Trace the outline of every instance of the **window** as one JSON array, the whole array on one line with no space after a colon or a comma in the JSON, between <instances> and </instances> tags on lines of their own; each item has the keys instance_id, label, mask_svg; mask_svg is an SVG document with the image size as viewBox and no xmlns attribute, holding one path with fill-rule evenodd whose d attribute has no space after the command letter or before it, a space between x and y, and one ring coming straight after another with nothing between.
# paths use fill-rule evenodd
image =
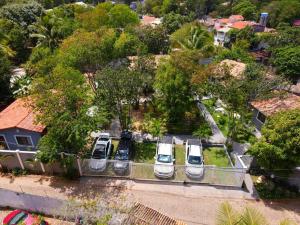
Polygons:
<instances>
[{"instance_id":1,"label":"window","mask_svg":"<svg viewBox=\"0 0 300 225\"><path fill-rule=\"evenodd\" d=\"M264 123L266 119L266 116L260 112L258 112L257 115L257 119L262 123Z\"/></svg>"},{"instance_id":2,"label":"window","mask_svg":"<svg viewBox=\"0 0 300 225\"><path fill-rule=\"evenodd\" d=\"M32 146L32 142L30 136L15 136L16 141L18 145L25 146Z\"/></svg>"},{"instance_id":3,"label":"window","mask_svg":"<svg viewBox=\"0 0 300 225\"><path fill-rule=\"evenodd\" d=\"M0 135L0 148L1 150L5 150L9 149L5 138L4 135Z\"/></svg>"}]
</instances>

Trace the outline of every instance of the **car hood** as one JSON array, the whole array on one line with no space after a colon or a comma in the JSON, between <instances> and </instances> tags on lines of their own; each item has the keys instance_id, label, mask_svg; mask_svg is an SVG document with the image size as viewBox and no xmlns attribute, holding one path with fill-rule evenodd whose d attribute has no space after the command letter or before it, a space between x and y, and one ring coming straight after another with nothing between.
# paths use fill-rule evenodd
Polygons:
<instances>
[{"instance_id":1,"label":"car hood","mask_svg":"<svg viewBox=\"0 0 300 225\"><path fill-rule=\"evenodd\" d=\"M117 161L114 163L114 167L120 169L126 168L128 166L129 162L127 161Z\"/></svg>"},{"instance_id":2,"label":"car hood","mask_svg":"<svg viewBox=\"0 0 300 225\"><path fill-rule=\"evenodd\" d=\"M187 166L186 168L186 172L191 175L198 176L202 176L203 174L204 169L203 166L196 166L198 167L194 166Z\"/></svg>"},{"instance_id":3,"label":"car hood","mask_svg":"<svg viewBox=\"0 0 300 225\"><path fill-rule=\"evenodd\" d=\"M107 161L106 159L90 159L89 166L92 169L98 170L105 169Z\"/></svg>"},{"instance_id":4,"label":"car hood","mask_svg":"<svg viewBox=\"0 0 300 225\"><path fill-rule=\"evenodd\" d=\"M157 164L156 164L154 166L154 171L165 174L169 174L174 172L174 165Z\"/></svg>"}]
</instances>

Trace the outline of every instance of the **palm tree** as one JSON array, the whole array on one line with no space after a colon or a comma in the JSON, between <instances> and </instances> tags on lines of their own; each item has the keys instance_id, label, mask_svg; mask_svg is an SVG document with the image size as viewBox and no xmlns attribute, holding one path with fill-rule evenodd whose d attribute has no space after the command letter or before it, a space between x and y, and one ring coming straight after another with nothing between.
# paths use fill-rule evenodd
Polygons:
<instances>
[{"instance_id":1,"label":"palm tree","mask_svg":"<svg viewBox=\"0 0 300 225\"><path fill-rule=\"evenodd\" d=\"M0 155L0 169L4 168L3 167L3 164L2 166L1 161L6 160L10 158L13 158L15 156L13 155L8 154L6 155Z\"/></svg>"},{"instance_id":2,"label":"palm tree","mask_svg":"<svg viewBox=\"0 0 300 225\"><path fill-rule=\"evenodd\" d=\"M1 51L6 55L12 57L15 55L15 52L9 47L8 43L8 39L6 35L1 32L0 33L0 51Z\"/></svg>"},{"instance_id":3,"label":"palm tree","mask_svg":"<svg viewBox=\"0 0 300 225\"><path fill-rule=\"evenodd\" d=\"M268 223L266 219L260 212L253 208L247 207L241 213L234 210L231 205L227 202L223 202L220 206L217 217L217 225L267 225ZM296 225L296 223L288 219L284 219L286 220L281 221L279 225Z\"/></svg>"}]
</instances>

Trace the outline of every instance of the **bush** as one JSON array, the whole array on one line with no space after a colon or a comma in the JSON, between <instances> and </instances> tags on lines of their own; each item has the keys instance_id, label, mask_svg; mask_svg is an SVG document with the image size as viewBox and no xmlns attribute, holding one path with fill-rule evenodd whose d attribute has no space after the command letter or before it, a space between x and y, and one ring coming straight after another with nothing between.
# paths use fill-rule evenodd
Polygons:
<instances>
[{"instance_id":1,"label":"bush","mask_svg":"<svg viewBox=\"0 0 300 225\"><path fill-rule=\"evenodd\" d=\"M14 176L18 176L27 175L28 174L28 170L27 169L15 168L12 170L12 175Z\"/></svg>"}]
</instances>

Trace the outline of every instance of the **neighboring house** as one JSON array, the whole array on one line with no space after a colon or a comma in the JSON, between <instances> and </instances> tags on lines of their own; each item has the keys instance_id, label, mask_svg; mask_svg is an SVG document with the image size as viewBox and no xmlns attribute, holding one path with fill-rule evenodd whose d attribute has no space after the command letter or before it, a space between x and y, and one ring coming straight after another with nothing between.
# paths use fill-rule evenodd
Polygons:
<instances>
[{"instance_id":1,"label":"neighboring house","mask_svg":"<svg viewBox=\"0 0 300 225\"><path fill-rule=\"evenodd\" d=\"M19 98L12 103L6 108L0 112L0 149L4 149L15 150L17 149L22 150L35 150L39 140L44 133L45 129L45 126L34 123L36 114L33 111L28 105L28 98Z\"/></svg>"},{"instance_id":2,"label":"neighboring house","mask_svg":"<svg viewBox=\"0 0 300 225\"><path fill-rule=\"evenodd\" d=\"M300 27L300 19L296 19L295 21L294 19L293 26L294 27Z\"/></svg>"},{"instance_id":3,"label":"neighboring house","mask_svg":"<svg viewBox=\"0 0 300 225\"><path fill-rule=\"evenodd\" d=\"M254 107L252 120L258 130L262 130L261 129L263 125L266 121L268 117L278 112L287 110L298 109L300 110L300 96L291 93L284 97L275 97L270 99L258 101L255 101L251 102L253 109Z\"/></svg>"},{"instance_id":4,"label":"neighboring house","mask_svg":"<svg viewBox=\"0 0 300 225\"><path fill-rule=\"evenodd\" d=\"M144 26L150 25L150 26L154 27L160 24L161 24L162 20L161 22L161 18L157 18L152 16L145 15L141 20L141 25Z\"/></svg>"}]
</instances>

